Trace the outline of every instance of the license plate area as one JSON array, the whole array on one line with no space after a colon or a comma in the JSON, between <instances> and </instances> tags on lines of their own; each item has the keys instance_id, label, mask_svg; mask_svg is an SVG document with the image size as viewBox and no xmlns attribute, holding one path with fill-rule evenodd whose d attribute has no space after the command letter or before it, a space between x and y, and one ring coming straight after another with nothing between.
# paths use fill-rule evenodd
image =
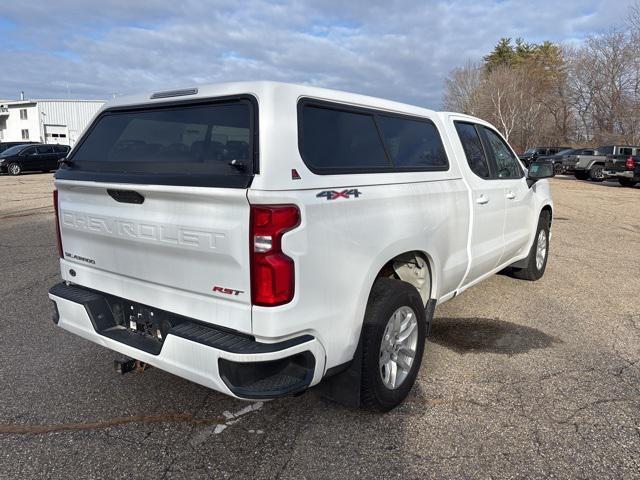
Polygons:
<instances>
[{"instance_id":1,"label":"license plate area","mask_svg":"<svg viewBox=\"0 0 640 480\"><path fill-rule=\"evenodd\" d=\"M155 355L160 354L164 341L172 327L180 323L182 318L165 311L117 297L96 295L96 300L86 306L95 328L98 333L102 335Z\"/></svg>"},{"instance_id":2,"label":"license plate area","mask_svg":"<svg viewBox=\"0 0 640 480\"><path fill-rule=\"evenodd\" d=\"M163 312L158 311L140 304L129 302L121 302L122 315L119 317L123 320L121 324L131 332L140 335L154 338L162 343L172 325L167 321L163 322L161 317ZM114 317L119 318L115 311L114 312ZM114 308L118 311L118 306Z\"/></svg>"}]
</instances>

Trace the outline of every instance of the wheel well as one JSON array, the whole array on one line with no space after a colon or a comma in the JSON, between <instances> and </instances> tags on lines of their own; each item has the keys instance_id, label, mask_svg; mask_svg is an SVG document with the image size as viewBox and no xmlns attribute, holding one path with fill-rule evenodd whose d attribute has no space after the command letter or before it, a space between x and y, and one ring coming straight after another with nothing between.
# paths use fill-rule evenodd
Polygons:
<instances>
[{"instance_id":1,"label":"wheel well","mask_svg":"<svg viewBox=\"0 0 640 480\"><path fill-rule=\"evenodd\" d=\"M433 290L433 273L432 264L429 257L426 253L419 251L410 251L398 255L388 261L379 271L375 278L392 278L402 280L407 282L414 286L419 292L425 305L431 297Z\"/></svg>"},{"instance_id":2,"label":"wheel well","mask_svg":"<svg viewBox=\"0 0 640 480\"><path fill-rule=\"evenodd\" d=\"M542 208L541 213L546 211L549 215L549 222L551 226L553 215L552 209L550 205L546 205Z\"/></svg>"}]
</instances>

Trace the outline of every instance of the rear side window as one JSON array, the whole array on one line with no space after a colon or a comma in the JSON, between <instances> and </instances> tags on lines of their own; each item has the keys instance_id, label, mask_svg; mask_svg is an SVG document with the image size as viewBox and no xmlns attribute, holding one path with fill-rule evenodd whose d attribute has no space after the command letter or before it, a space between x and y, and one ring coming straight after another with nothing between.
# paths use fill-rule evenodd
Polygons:
<instances>
[{"instance_id":1,"label":"rear side window","mask_svg":"<svg viewBox=\"0 0 640 480\"><path fill-rule=\"evenodd\" d=\"M465 153L469 166L473 173L482 178L487 179L491 176L489 167L485 153L479 136L475 126L472 124L459 122L455 122L455 126Z\"/></svg>"},{"instance_id":2,"label":"rear side window","mask_svg":"<svg viewBox=\"0 0 640 480\"><path fill-rule=\"evenodd\" d=\"M52 146L48 145L42 145L37 147L37 153L40 154L49 154L54 152L54 150Z\"/></svg>"},{"instance_id":3,"label":"rear side window","mask_svg":"<svg viewBox=\"0 0 640 480\"><path fill-rule=\"evenodd\" d=\"M621 155L632 155L633 150L632 148L624 147L622 148L620 148L619 153Z\"/></svg>"},{"instance_id":4,"label":"rear side window","mask_svg":"<svg viewBox=\"0 0 640 480\"><path fill-rule=\"evenodd\" d=\"M359 113L342 111L305 105L303 115L302 131L304 160L317 169L355 169L389 167L389 163L372 115Z\"/></svg>"},{"instance_id":5,"label":"rear side window","mask_svg":"<svg viewBox=\"0 0 640 480\"><path fill-rule=\"evenodd\" d=\"M428 122L396 117L379 116L378 121L382 132L383 138L394 166L399 167L447 167L447 159L444 148L434 125Z\"/></svg>"},{"instance_id":6,"label":"rear side window","mask_svg":"<svg viewBox=\"0 0 640 480\"><path fill-rule=\"evenodd\" d=\"M239 100L231 102L208 104L175 104L168 106L105 112L98 118L77 148L71 154L72 166L61 172L61 178L76 173L81 177L94 176L105 180L129 182L230 187L245 187L249 185L253 172L253 106L251 102Z\"/></svg>"},{"instance_id":7,"label":"rear side window","mask_svg":"<svg viewBox=\"0 0 640 480\"><path fill-rule=\"evenodd\" d=\"M434 124L426 119L390 114L368 109L356 108L322 102L317 103L303 100L299 105L299 146L301 155L306 165L314 172L320 174L328 174L432 170L448 170L448 160L440 136Z\"/></svg>"}]
</instances>

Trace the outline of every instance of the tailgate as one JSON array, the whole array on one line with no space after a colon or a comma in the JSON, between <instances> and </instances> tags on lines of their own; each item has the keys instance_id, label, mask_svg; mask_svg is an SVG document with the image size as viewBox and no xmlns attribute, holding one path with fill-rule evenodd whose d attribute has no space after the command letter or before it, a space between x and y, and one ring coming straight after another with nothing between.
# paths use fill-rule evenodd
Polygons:
<instances>
[{"instance_id":1,"label":"tailgate","mask_svg":"<svg viewBox=\"0 0 640 480\"><path fill-rule=\"evenodd\" d=\"M62 275L65 280L151 307L248 333L251 329L249 246L249 206L246 193L253 175L256 107L251 99L241 96L112 107L100 113L56 173L56 182L63 254Z\"/></svg>"},{"instance_id":2,"label":"tailgate","mask_svg":"<svg viewBox=\"0 0 640 480\"><path fill-rule=\"evenodd\" d=\"M249 207L245 189L161 186L153 185L120 185L57 180L61 234L64 257L62 270L64 279L87 287L189 317L247 332L251 331L249 248Z\"/></svg>"},{"instance_id":3,"label":"tailgate","mask_svg":"<svg viewBox=\"0 0 640 480\"><path fill-rule=\"evenodd\" d=\"M605 165L605 170L613 172L624 171L626 168L626 161L629 157L628 154L627 156L623 156L612 158L607 158Z\"/></svg>"}]
</instances>

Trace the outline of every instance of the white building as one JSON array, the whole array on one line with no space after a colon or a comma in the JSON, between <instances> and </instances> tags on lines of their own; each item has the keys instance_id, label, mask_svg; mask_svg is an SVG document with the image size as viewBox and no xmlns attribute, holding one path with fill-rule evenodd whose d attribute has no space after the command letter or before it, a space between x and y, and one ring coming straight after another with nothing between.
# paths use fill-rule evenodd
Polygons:
<instances>
[{"instance_id":1,"label":"white building","mask_svg":"<svg viewBox=\"0 0 640 480\"><path fill-rule=\"evenodd\" d=\"M0 141L31 141L55 144L64 144L73 146L84 129L98 110L102 107L104 101L86 100L60 100L33 100L1 101L0 106Z\"/></svg>"}]
</instances>

